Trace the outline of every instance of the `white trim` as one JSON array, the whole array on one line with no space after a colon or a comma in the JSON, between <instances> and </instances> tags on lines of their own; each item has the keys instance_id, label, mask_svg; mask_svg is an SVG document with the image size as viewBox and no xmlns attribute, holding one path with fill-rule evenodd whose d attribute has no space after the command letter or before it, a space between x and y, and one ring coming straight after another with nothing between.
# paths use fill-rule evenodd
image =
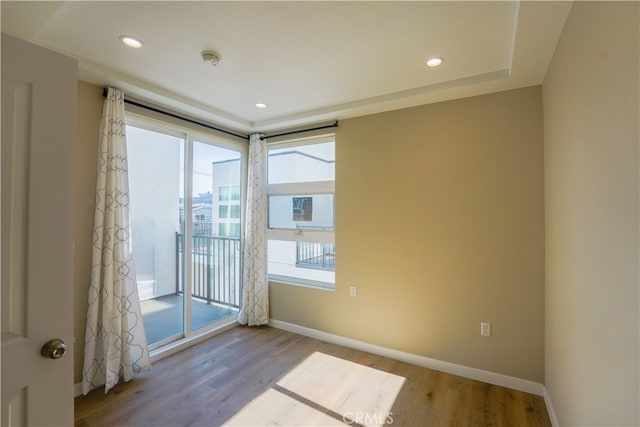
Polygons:
<instances>
[{"instance_id":1,"label":"white trim","mask_svg":"<svg viewBox=\"0 0 640 427\"><path fill-rule=\"evenodd\" d=\"M169 356L222 333L237 326L238 326L236 314L227 319L224 319L217 323L215 329L200 333L196 330L189 338L180 340L151 352L151 362L154 363Z\"/></svg>"},{"instance_id":2,"label":"white trim","mask_svg":"<svg viewBox=\"0 0 640 427\"><path fill-rule=\"evenodd\" d=\"M268 228L267 233L267 239L270 240L289 241L318 243L331 244L335 244L335 235L334 231L312 230L290 229L284 229Z\"/></svg>"},{"instance_id":3,"label":"white trim","mask_svg":"<svg viewBox=\"0 0 640 427\"><path fill-rule=\"evenodd\" d=\"M545 387L543 391L543 395L545 403L546 408L552 425L554 427L558 427L561 425L560 424L557 418L554 407L552 403L551 398L546 387Z\"/></svg>"},{"instance_id":4,"label":"white trim","mask_svg":"<svg viewBox=\"0 0 640 427\"><path fill-rule=\"evenodd\" d=\"M296 138L291 135L285 135L280 137L276 137L274 142L270 142L269 139L274 139L274 137L269 137L269 135L265 135L267 142L266 144L269 149L280 149L325 143L335 142L335 132L327 133L323 132L318 134L309 136ZM278 131L274 131L273 134L279 133Z\"/></svg>"},{"instance_id":5,"label":"white trim","mask_svg":"<svg viewBox=\"0 0 640 427\"><path fill-rule=\"evenodd\" d=\"M193 215L192 211L193 207L193 171L194 167L193 163L194 159L193 154L193 135L188 133L186 137L184 148L183 179L184 188L183 199L183 218L184 222L183 239L183 271L183 289L187 290L192 290L193 272ZM190 338L190 331L192 331L192 298L182 298L183 306L183 331L186 335L186 339ZM184 294L188 294L185 290Z\"/></svg>"},{"instance_id":6,"label":"white trim","mask_svg":"<svg viewBox=\"0 0 640 427\"><path fill-rule=\"evenodd\" d=\"M299 286L308 288L313 289L335 292L335 283L331 282L326 282L289 276L285 276L273 274L269 274L268 277L269 284L276 283L286 285Z\"/></svg>"},{"instance_id":7,"label":"white trim","mask_svg":"<svg viewBox=\"0 0 640 427\"><path fill-rule=\"evenodd\" d=\"M305 195L322 194L333 195L335 192L335 180L330 181L299 182L289 183L267 184L267 192L269 196L286 195Z\"/></svg>"},{"instance_id":8,"label":"white trim","mask_svg":"<svg viewBox=\"0 0 640 427\"><path fill-rule=\"evenodd\" d=\"M435 370L512 389L537 395L544 396L545 388L543 384L527 380L447 362L384 347L341 336L273 319L268 323L273 327L324 341L386 357L400 361Z\"/></svg>"},{"instance_id":9,"label":"white trim","mask_svg":"<svg viewBox=\"0 0 640 427\"><path fill-rule=\"evenodd\" d=\"M82 384L81 382L79 383L74 384L74 398L79 396L82 395Z\"/></svg>"}]
</instances>

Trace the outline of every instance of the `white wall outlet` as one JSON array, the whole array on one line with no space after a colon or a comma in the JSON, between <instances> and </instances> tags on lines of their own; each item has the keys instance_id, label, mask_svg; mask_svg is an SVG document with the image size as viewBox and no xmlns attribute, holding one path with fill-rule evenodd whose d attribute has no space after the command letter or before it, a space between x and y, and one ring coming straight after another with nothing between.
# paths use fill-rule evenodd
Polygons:
<instances>
[{"instance_id":1,"label":"white wall outlet","mask_svg":"<svg viewBox=\"0 0 640 427\"><path fill-rule=\"evenodd\" d=\"M357 293L356 288L356 286L352 285L349 289L349 293L351 297L356 297Z\"/></svg>"},{"instance_id":2,"label":"white wall outlet","mask_svg":"<svg viewBox=\"0 0 640 427\"><path fill-rule=\"evenodd\" d=\"M491 324L488 322L481 322L481 336L491 336Z\"/></svg>"}]
</instances>

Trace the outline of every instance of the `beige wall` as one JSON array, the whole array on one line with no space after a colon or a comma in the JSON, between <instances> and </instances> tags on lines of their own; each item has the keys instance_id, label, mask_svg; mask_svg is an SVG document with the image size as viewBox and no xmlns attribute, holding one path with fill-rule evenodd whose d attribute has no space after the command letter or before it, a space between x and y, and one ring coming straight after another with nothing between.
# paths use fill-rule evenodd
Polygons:
<instances>
[{"instance_id":1,"label":"beige wall","mask_svg":"<svg viewBox=\"0 0 640 427\"><path fill-rule=\"evenodd\" d=\"M271 314L272 318L433 358L545 383L561 425L639 424L638 319L638 214L638 3L609 5L577 3L574 7L544 83L544 178L546 194L543 201L542 114L540 88L534 87L341 121L338 132L336 209L338 257L336 293L277 284L271 286ZM75 198L75 383L80 383L87 295L90 271L98 129L103 100L101 88L79 81ZM492 321L493 337L479 337L479 321ZM546 202L546 341L544 334L545 206ZM358 298L348 297L348 285L358 285Z\"/></svg>"},{"instance_id":2,"label":"beige wall","mask_svg":"<svg viewBox=\"0 0 640 427\"><path fill-rule=\"evenodd\" d=\"M95 200L96 175L99 127L104 99L102 95L102 88L79 80L77 90L77 118L75 172L74 199L75 204L74 213L74 240L75 244L74 269L74 383L81 383L84 346L84 340L88 291L91 272L92 240L92 234Z\"/></svg>"},{"instance_id":3,"label":"beige wall","mask_svg":"<svg viewBox=\"0 0 640 427\"><path fill-rule=\"evenodd\" d=\"M543 85L544 109L546 219L546 385L560 425L639 425L639 390L639 156L639 8L637 2L604 4L577 1L572 9Z\"/></svg>"},{"instance_id":4,"label":"beige wall","mask_svg":"<svg viewBox=\"0 0 640 427\"><path fill-rule=\"evenodd\" d=\"M540 87L529 88L341 121L337 147L336 239L339 250L336 293L276 284L271 286L272 318L425 356L536 381L543 382L543 209L542 128ZM81 381L87 294L90 277L98 134L103 101L101 86L78 82L78 103L75 196L75 257L74 284L75 384ZM485 339L479 335L479 321L492 321L493 336ZM358 298L348 297L348 285L358 285Z\"/></svg>"},{"instance_id":5,"label":"beige wall","mask_svg":"<svg viewBox=\"0 0 640 427\"><path fill-rule=\"evenodd\" d=\"M544 377L544 236L542 108L540 86L343 120L337 132L336 209L337 280L336 293L279 284L271 284L271 318L411 353L543 383ZM492 337L480 337L480 321L492 322ZM358 297L350 298L347 287L357 285Z\"/></svg>"}]
</instances>

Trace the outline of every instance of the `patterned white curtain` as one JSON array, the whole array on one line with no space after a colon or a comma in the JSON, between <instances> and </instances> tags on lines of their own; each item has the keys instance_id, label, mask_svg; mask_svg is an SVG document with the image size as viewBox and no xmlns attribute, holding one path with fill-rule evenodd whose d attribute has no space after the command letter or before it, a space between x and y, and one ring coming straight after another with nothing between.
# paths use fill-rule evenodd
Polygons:
<instances>
[{"instance_id":1,"label":"patterned white curtain","mask_svg":"<svg viewBox=\"0 0 640 427\"><path fill-rule=\"evenodd\" d=\"M93 240L92 273L89 291L82 386L84 395L94 388L105 385L105 393L117 383L120 377L129 382L133 374L150 368L150 360L142 318L130 240L129 194L124 109L124 94L121 90L110 88L104 103L100 133Z\"/></svg>"},{"instance_id":2,"label":"patterned white curtain","mask_svg":"<svg viewBox=\"0 0 640 427\"><path fill-rule=\"evenodd\" d=\"M268 286L267 273L267 150L266 143L259 134L253 134L250 138L248 165L248 177L245 230L243 286L243 304L237 319L239 323L251 326L268 324L269 316Z\"/></svg>"}]
</instances>

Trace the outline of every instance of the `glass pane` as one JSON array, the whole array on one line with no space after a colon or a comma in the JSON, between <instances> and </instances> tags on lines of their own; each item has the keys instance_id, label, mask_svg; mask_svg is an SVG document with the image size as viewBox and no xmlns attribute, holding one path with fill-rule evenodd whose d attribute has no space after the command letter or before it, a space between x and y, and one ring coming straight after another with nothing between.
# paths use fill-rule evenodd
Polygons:
<instances>
[{"instance_id":1,"label":"glass pane","mask_svg":"<svg viewBox=\"0 0 640 427\"><path fill-rule=\"evenodd\" d=\"M218 200L223 201L229 201L231 200L236 201L240 201L240 185L229 185L227 186L220 186L218 189Z\"/></svg>"},{"instance_id":2,"label":"glass pane","mask_svg":"<svg viewBox=\"0 0 640 427\"><path fill-rule=\"evenodd\" d=\"M183 301L181 285L184 271L184 262L180 254L182 246L180 221L182 213L184 157L185 139L127 125L127 149L129 172L131 225L132 231L132 246L138 287L147 339L150 344L183 334Z\"/></svg>"},{"instance_id":3,"label":"glass pane","mask_svg":"<svg viewBox=\"0 0 640 427\"><path fill-rule=\"evenodd\" d=\"M335 245L311 242L299 242L275 240L268 240L268 247L269 258L268 265L268 271L269 275L275 275L321 282L331 283L335 283Z\"/></svg>"},{"instance_id":4,"label":"glass pane","mask_svg":"<svg viewBox=\"0 0 640 427\"><path fill-rule=\"evenodd\" d=\"M299 195L269 196L269 228L295 229L310 230L333 230L334 226L334 194L317 194L315 195Z\"/></svg>"},{"instance_id":5,"label":"glass pane","mask_svg":"<svg viewBox=\"0 0 640 427\"><path fill-rule=\"evenodd\" d=\"M239 307L241 270L240 271L241 152L194 141L193 154L193 170L192 221L193 225L192 284L192 330L199 329L223 318L237 313Z\"/></svg>"},{"instance_id":6,"label":"glass pane","mask_svg":"<svg viewBox=\"0 0 640 427\"><path fill-rule=\"evenodd\" d=\"M326 181L335 181L335 142L328 142L324 143L314 144L278 149L269 149L268 166L268 184L275 184Z\"/></svg>"},{"instance_id":7,"label":"glass pane","mask_svg":"<svg viewBox=\"0 0 640 427\"><path fill-rule=\"evenodd\" d=\"M219 207L219 218L238 219L240 218L240 205L231 205L221 204Z\"/></svg>"}]
</instances>

